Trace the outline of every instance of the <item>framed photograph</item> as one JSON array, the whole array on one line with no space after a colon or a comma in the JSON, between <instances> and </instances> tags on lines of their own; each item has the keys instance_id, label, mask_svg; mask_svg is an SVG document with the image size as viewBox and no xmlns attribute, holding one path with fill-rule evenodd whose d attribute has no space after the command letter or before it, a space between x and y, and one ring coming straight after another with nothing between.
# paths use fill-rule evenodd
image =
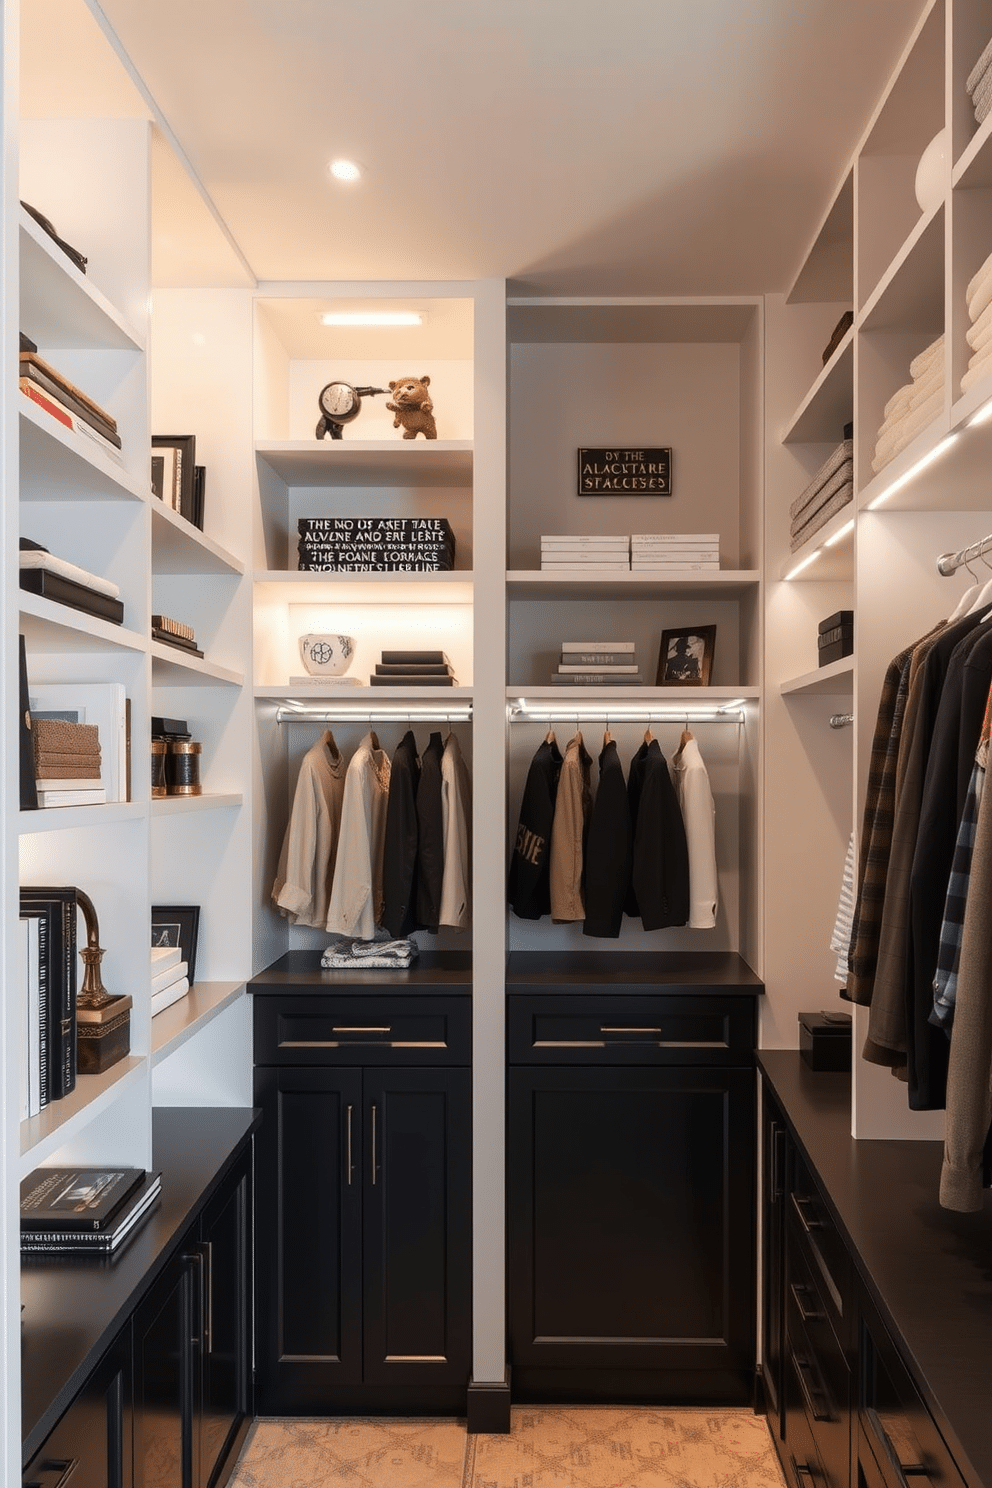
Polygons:
<instances>
[{"instance_id":1,"label":"framed photograph","mask_svg":"<svg viewBox=\"0 0 992 1488\"><path fill-rule=\"evenodd\" d=\"M195 453L195 435L152 435L151 477L153 493L180 515L192 522L194 517Z\"/></svg>"},{"instance_id":2,"label":"framed photograph","mask_svg":"<svg viewBox=\"0 0 992 1488\"><path fill-rule=\"evenodd\" d=\"M709 686L715 642L716 625L704 625L662 631L656 685L661 686Z\"/></svg>"},{"instance_id":3,"label":"framed photograph","mask_svg":"<svg viewBox=\"0 0 992 1488\"><path fill-rule=\"evenodd\" d=\"M182 949L182 960L188 964L188 978L190 986L194 985L199 915L199 906L164 905L151 907L151 946L173 947L178 946Z\"/></svg>"}]
</instances>

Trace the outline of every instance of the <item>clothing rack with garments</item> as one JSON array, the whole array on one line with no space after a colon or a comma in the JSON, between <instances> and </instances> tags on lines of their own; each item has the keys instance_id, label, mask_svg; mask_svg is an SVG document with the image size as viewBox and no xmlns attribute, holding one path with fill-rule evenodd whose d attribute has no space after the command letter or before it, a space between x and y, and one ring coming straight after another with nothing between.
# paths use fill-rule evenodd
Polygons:
<instances>
[{"instance_id":1,"label":"clothing rack with garments","mask_svg":"<svg viewBox=\"0 0 992 1488\"><path fill-rule=\"evenodd\" d=\"M968 567L969 563L984 558L985 553L992 552L992 534L956 552L945 552L936 559L937 570L942 576L949 577L962 567Z\"/></svg>"}]
</instances>

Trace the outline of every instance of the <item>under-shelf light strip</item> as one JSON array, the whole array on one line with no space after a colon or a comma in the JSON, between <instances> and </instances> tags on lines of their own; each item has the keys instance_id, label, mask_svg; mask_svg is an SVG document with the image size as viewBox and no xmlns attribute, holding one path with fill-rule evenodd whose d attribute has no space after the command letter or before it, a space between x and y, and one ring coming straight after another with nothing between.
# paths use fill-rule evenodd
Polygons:
<instances>
[{"instance_id":1,"label":"under-shelf light strip","mask_svg":"<svg viewBox=\"0 0 992 1488\"><path fill-rule=\"evenodd\" d=\"M641 707L636 705L619 703L614 706L601 699L588 703L576 701L573 706L560 705L550 706L539 702L531 703L522 698L508 704L509 720L546 722L607 719L610 723L631 722L703 722L726 721L742 723L745 717L744 706L747 700L739 698L708 707L692 706L679 707L675 703Z\"/></svg>"},{"instance_id":2,"label":"under-shelf light strip","mask_svg":"<svg viewBox=\"0 0 992 1488\"><path fill-rule=\"evenodd\" d=\"M470 721L472 714L471 703L460 703L442 709L436 703L426 707L407 706L399 707L386 705L372 709L367 706L358 708L284 704L278 707L275 714L277 723L295 722L322 723L364 722L371 724L395 721L450 723Z\"/></svg>"},{"instance_id":3,"label":"under-shelf light strip","mask_svg":"<svg viewBox=\"0 0 992 1488\"><path fill-rule=\"evenodd\" d=\"M937 570L943 576L952 576L960 567L965 566L971 561L981 558L986 552L992 551L992 534L956 552L948 552L939 556L936 561Z\"/></svg>"}]
</instances>

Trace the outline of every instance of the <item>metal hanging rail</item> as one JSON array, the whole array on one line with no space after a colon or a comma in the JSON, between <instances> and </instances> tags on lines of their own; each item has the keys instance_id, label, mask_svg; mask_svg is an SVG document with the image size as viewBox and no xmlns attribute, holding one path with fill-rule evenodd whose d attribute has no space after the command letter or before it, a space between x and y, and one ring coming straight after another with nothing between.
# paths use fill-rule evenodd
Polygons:
<instances>
[{"instance_id":1,"label":"metal hanging rail","mask_svg":"<svg viewBox=\"0 0 992 1488\"><path fill-rule=\"evenodd\" d=\"M508 702L507 709L509 721L562 722L581 720L606 720L611 723L636 722L708 723L725 721L741 724L745 720L744 699L735 699L723 704L714 704L708 708L687 706L680 707L675 704L640 705L618 700L612 707L606 699L598 698L587 702L576 699L570 704L545 704L543 700L530 704L524 698Z\"/></svg>"},{"instance_id":2,"label":"metal hanging rail","mask_svg":"<svg viewBox=\"0 0 992 1488\"><path fill-rule=\"evenodd\" d=\"M967 566L970 560L981 558L986 553L992 551L992 534L956 552L947 552L939 556L936 561L937 570L943 576L950 576L963 566Z\"/></svg>"},{"instance_id":3,"label":"metal hanging rail","mask_svg":"<svg viewBox=\"0 0 992 1488\"><path fill-rule=\"evenodd\" d=\"M853 725L854 721L854 716L851 712L846 714L835 714L830 716L829 721L829 726L833 729L841 729Z\"/></svg>"},{"instance_id":4,"label":"metal hanging rail","mask_svg":"<svg viewBox=\"0 0 992 1488\"><path fill-rule=\"evenodd\" d=\"M385 724L393 721L415 723L453 723L470 721L472 716L472 704L462 702L443 709L435 703L419 708L414 706L392 707L388 705L372 708L367 705L357 708L328 706L283 704L277 708L275 716L278 723L335 723L356 722L372 724Z\"/></svg>"}]
</instances>

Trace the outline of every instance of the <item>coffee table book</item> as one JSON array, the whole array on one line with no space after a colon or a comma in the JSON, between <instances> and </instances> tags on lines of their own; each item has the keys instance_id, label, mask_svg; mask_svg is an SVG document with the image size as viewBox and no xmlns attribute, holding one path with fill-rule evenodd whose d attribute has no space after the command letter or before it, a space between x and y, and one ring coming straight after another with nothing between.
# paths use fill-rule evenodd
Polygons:
<instances>
[{"instance_id":1,"label":"coffee table book","mask_svg":"<svg viewBox=\"0 0 992 1488\"><path fill-rule=\"evenodd\" d=\"M22 1233L57 1231L74 1232L98 1232L106 1228L146 1177L144 1170L132 1168L61 1166L37 1168L22 1181L20 1189L20 1220Z\"/></svg>"},{"instance_id":2,"label":"coffee table book","mask_svg":"<svg viewBox=\"0 0 992 1488\"><path fill-rule=\"evenodd\" d=\"M142 1173L138 1187L101 1231L50 1230L21 1233L20 1249L22 1253L70 1253L77 1255L105 1256L116 1251L157 1203L161 1192L161 1173Z\"/></svg>"}]
</instances>

